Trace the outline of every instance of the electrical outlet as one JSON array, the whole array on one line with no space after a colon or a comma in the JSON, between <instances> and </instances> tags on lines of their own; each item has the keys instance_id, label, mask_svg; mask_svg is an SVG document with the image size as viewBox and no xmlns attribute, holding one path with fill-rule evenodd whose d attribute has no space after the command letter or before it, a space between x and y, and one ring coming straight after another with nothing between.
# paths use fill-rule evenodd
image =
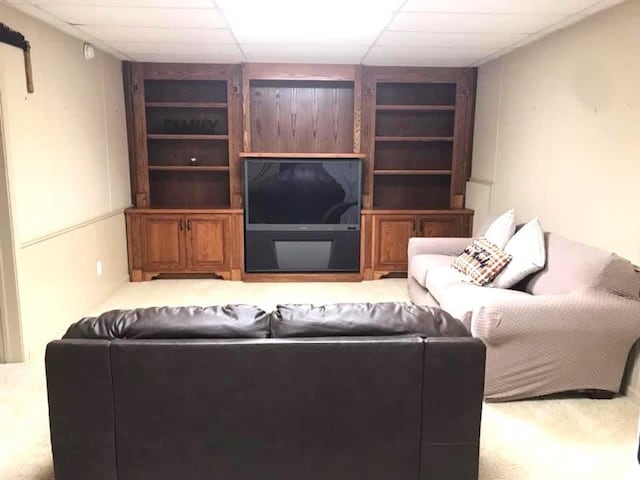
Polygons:
<instances>
[{"instance_id":1,"label":"electrical outlet","mask_svg":"<svg viewBox=\"0 0 640 480\"><path fill-rule=\"evenodd\" d=\"M103 264L102 260L98 260L96 263L96 272L99 277L103 275Z\"/></svg>"}]
</instances>

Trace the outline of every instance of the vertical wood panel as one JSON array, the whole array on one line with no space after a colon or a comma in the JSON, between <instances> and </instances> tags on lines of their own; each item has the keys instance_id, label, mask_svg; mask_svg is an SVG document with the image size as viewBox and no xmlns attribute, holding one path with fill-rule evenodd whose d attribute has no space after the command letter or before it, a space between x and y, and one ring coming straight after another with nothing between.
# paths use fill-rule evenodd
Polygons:
<instances>
[{"instance_id":1,"label":"vertical wood panel","mask_svg":"<svg viewBox=\"0 0 640 480\"><path fill-rule=\"evenodd\" d=\"M133 175L132 180L132 199L138 208L147 208L150 202L149 193L148 160L145 98L144 79L143 69L140 63L125 63L125 102L127 106L127 111L131 114L128 131L130 138L129 143L133 150L130 154L130 160L133 164L132 169Z\"/></svg>"},{"instance_id":2,"label":"vertical wood panel","mask_svg":"<svg viewBox=\"0 0 640 480\"><path fill-rule=\"evenodd\" d=\"M375 123L376 83L369 67L363 67L362 72L362 89L361 132L361 151L367 155L363 163L363 208L373 208L373 177L375 146Z\"/></svg>"},{"instance_id":3,"label":"vertical wood panel","mask_svg":"<svg viewBox=\"0 0 640 480\"><path fill-rule=\"evenodd\" d=\"M242 208L242 177L241 164L239 161L239 154L242 148L243 137L242 94L242 87L241 70L238 65L231 70L231 76L227 87L228 97L229 153L230 181L230 202L231 208Z\"/></svg>"},{"instance_id":4,"label":"vertical wood panel","mask_svg":"<svg viewBox=\"0 0 640 480\"><path fill-rule=\"evenodd\" d=\"M466 70L457 83L456 96L456 110L455 115L454 138L452 162L451 195L450 208L463 208L466 183L469 176L470 164L472 133L473 119L474 85L475 71L471 70Z\"/></svg>"},{"instance_id":5,"label":"vertical wood panel","mask_svg":"<svg viewBox=\"0 0 640 480\"><path fill-rule=\"evenodd\" d=\"M252 151L251 139L250 135L251 131L251 112L250 89L250 76L247 64L243 64L241 69L242 81L242 104L243 126L243 151L247 152Z\"/></svg>"},{"instance_id":6,"label":"vertical wood panel","mask_svg":"<svg viewBox=\"0 0 640 480\"><path fill-rule=\"evenodd\" d=\"M361 140L362 118L362 66L356 66L356 75L354 83L354 114L353 137L353 150L356 154L361 152Z\"/></svg>"},{"instance_id":7,"label":"vertical wood panel","mask_svg":"<svg viewBox=\"0 0 640 480\"><path fill-rule=\"evenodd\" d=\"M322 85L317 82L289 81L254 81L249 88L250 102L250 144L253 151L262 152L283 152L302 153L327 152L344 153L353 152L354 100L353 84L342 82L326 82Z\"/></svg>"}]
</instances>

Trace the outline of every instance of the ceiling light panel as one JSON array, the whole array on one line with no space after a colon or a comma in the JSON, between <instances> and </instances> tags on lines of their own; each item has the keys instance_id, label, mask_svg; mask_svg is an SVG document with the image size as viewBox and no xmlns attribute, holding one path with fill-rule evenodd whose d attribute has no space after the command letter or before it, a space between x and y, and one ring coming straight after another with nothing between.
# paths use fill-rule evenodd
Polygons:
<instances>
[{"instance_id":1,"label":"ceiling light panel","mask_svg":"<svg viewBox=\"0 0 640 480\"><path fill-rule=\"evenodd\" d=\"M432 13L406 13L400 12L389 26L387 30L441 32L470 33L534 33L548 26L561 21L567 16L563 15L530 15L508 14L454 14Z\"/></svg>"},{"instance_id":2,"label":"ceiling light panel","mask_svg":"<svg viewBox=\"0 0 640 480\"><path fill-rule=\"evenodd\" d=\"M452 13L500 13L523 14L575 14L602 1L600 0L479 0L408 0L401 11Z\"/></svg>"},{"instance_id":3,"label":"ceiling light panel","mask_svg":"<svg viewBox=\"0 0 640 480\"><path fill-rule=\"evenodd\" d=\"M234 43L233 37L228 30L222 29L162 28L134 27L83 26L78 26L77 28L96 38L100 39L107 42L112 41L128 42L129 41L138 42L192 43L197 42L220 43Z\"/></svg>"},{"instance_id":4,"label":"ceiling light panel","mask_svg":"<svg viewBox=\"0 0 640 480\"><path fill-rule=\"evenodd\" d=\"M178 9L135 7L110 7L88 6L52 5L41 7L46 11L59 18L69 23L77 25L98 25L121 26L148 27L198 28L225 28L225 21L216 9Z\"/></svg>"},{"instance_id":5,"label":"ceiling light panel","mask_svg":"<svg viewBox=\"0 0 640 480\"><path fill-rule=\"evenodd\" d=\"M492 48L496 49L505 47L526 38L529 34L503 33L471 33L417 32L385 31L378 40L376 46L397 46L420 47L443 47L447 48L456 47L469 47Z\"/></svg>"},{"instance_id":6,"label":"ceiling light panel","mask_svg":"<svg viewBox=\"0 0 640 480\"><path fill-rule=\"evenodd\" d=\"M343 43L356 45L371 44L391 19L396 10L401 6L403 0L324 0L320 2L307 2L299 0L218 0L217 5L222 9L232 31L241 44L253 44L268 41L276 43L337 44Z\"/></svg>"},{"instance_id":7,"label":"ceiling light panel","mask_svg":"<svg viewBox=\"0 0 640 480\"><path fill-rule=\"evenodd\" d=\"M249 62L279 62L312 63L359 63L369 47L365 45L359 46L350 46L344 45L340 47L293 45L253 44L242 44L241 47Z\"/></svg>"}]
</instances>

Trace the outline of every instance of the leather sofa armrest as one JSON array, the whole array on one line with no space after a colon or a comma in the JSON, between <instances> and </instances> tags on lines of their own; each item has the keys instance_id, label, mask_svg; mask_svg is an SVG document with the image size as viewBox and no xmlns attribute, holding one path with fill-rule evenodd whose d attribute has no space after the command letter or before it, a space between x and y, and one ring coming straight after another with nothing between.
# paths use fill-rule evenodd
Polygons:
<instances>
[{"instance_id":1,"label":"leather sofa armrest","mask_svg":"<svg viewBox=\"0 0 640 480\"><path fill-rule=\"evenodd\" d=\"M422 454L420 474L421 480L445 479L474 480L478 478L478 467L481 417L484 388L486 348L483 342L475 338L425 338L422 428Z\"/></svg>"},{"instance_id":2,"label":"leather sofa armrest","mask_svg":"<svg viewBox=\"0 0 640 480\"><path fill-rule=\"evenodd\" d=\"M420 237L414 237L409 239L408 248L408 259L410 262L413 256L425 254L435 254L456 256L462 253L465 248L472 242L472 238L460 237L430 237L426 238Z\"/></svg>"},{"instance_id":3,"label":"leather sofa armrest","mask_svg":"<svg viewBox=\"0 0 640 480\"><path fill-rule=\"evenodd\" d=\"M110 352L111 342L106 340L85 340L76 339L50 342L47 346L45 358L49 407L50 428L55 477L63 480L68 479L112 480L117 478L114 425L114 414Z\"/></svg>"}]
</instances>

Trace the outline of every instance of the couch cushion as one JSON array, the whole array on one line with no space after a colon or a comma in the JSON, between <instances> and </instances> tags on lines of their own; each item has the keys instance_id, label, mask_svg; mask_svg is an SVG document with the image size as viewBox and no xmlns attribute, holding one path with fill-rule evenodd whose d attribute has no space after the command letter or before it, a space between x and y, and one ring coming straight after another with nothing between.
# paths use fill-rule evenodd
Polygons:
<instances>
[{"instance_id":1,"label":"couch cushion","mask_svg":"<svg viewBox=\"0 0 640 480\"><path fill-rule=\"evenodd\" d=\"M153 339L218 338L266 338L269 333L269 314L257 307L246 305L228 305L203 307L194 306L186 307L164 307L142 308L130 310L115 310L104 313L97 317L86 317L71 325L63 338L107 339L126 338Z\"/></svg>"},{"instance_id":2,"label":"couch cushion","mask_svg":"<svg viewBox=\"0 0 640 480\"><path fill-rule=\"evenodd\" d=\"M443 289L452 285L466 284L470 284L469 279L462 273L450 266L438 266L430 269L427 273L425 280L425 286L434 298L440 302L439 298Z\"/></svg>"},{"instance_id":3,"label":"couch cushion","mask_svg":"<svg viewBox=\"0 0 640 480\"><path fill-rule=\"evenodd\" d=\"M386 302L388 303L348 303L316 306L308 304L279 305L272 316L271 331L273 337L308 337L331 336L374 336L416 334L427 337L459 337L470 336L464 325L446 312L436 307L423 307L402 303Z\"/></svg>"},{"instance_id":4,"label":"couch cushion","mask_svg":"<svg viewBox=\"0 0 640 480\"><path fill-rule=\"evenodd\" d=\"M453 256L436 254L423 254L412 257L408 266L409 274L412 277L422 286L426 288L425 282L427 274L430 270L442 267L449 267L455 259L457 257Z\"/></svg>"},{"instance_id":5,"label":"couch cushion","mask_svg":"<svg viewBox=\"0 0 640 480\"><path fill-rule=\"evenodd\" d=\"M590 246L569 240L557 234L547 233L545 237L547 253L547 263L544 269L534 276L527 285L526 290L530 293L537 295L548 294L562 294L571 292L581 288L588 288L593 287L605 289L619 295L637 299L640 293L640 279L630 262L612 253Z\"/></svg>"}]
</instances>

